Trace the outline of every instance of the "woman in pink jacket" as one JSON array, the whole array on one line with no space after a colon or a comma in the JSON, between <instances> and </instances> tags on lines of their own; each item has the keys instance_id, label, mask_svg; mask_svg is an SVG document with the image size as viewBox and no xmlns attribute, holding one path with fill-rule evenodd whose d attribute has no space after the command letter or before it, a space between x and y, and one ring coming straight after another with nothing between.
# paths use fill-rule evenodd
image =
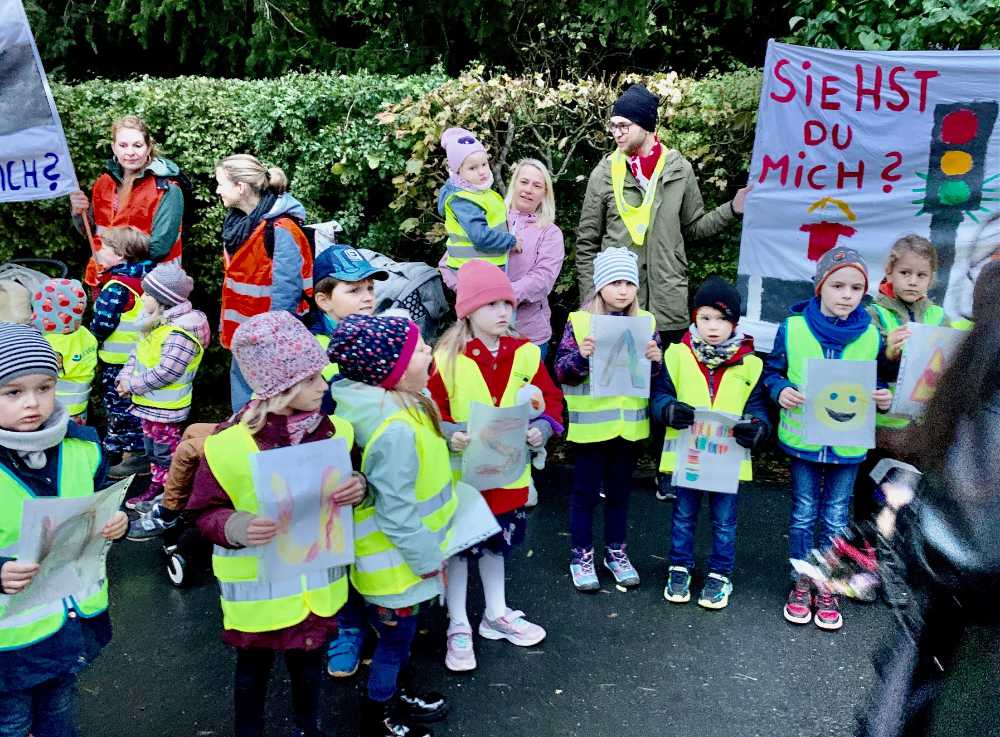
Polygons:
<instances>
[{"instance_id":1,"label":"woman in pink jacket","mask_svg":"<svg viewBox=\"0 0 1000 737\"><path fill-rule=\"evenodd\" d=\"M565 254L562 231L554 224L555 212L554 196L550 175L542 163L533 159L522 159L514 168L506 196L509 232L517 236L519 245L510 251L507 270L518 304L514 323L519 333L540 347L544 360L552 334L550 309L548 299L561 270ZM439 264L445 284L454 291L457 283L457 273L445 265L446 257Z\"/></svg>"}]
</instances>

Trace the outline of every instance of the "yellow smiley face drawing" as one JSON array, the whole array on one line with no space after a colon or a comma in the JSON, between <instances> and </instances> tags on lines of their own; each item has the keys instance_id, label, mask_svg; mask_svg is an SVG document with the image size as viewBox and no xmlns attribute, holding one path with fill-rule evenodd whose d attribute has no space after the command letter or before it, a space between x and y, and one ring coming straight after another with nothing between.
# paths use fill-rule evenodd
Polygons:
<instances>
[{"instance_id":1,"label":"yellow smiley face drawing","mask_svg":"<svg viewBox=\"0 0 1000 737\"><path fill-rule=\"evenodd\" d=\"M852 430L862 427L870 410L871 398L861 385L849 383L830 384L820 393L815 405L815 413L817 417L825 426L838 430Z\"/></svg>"}]
</instances>

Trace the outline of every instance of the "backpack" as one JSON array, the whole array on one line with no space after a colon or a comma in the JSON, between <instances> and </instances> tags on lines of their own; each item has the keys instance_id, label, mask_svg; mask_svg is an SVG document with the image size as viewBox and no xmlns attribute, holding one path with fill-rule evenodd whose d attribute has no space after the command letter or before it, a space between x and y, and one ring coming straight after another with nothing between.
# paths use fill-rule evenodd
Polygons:
<instances>
[{"instance_id":1,"label":"backpack","mask_svg":"<svg viewBox=\"0 0 1000 737\"><path fill-rule=\"evenodd\" d=\"M24 263L37 263L60 272L58 277L66 277L67 267L61 262L49 259L16 259L10 262L0 265L0 321L24 324L30 323L32 314L31 295L40 288L43 283L52 277L47 274L25 266Z\"/></svg>"},{"instance_id":2,"label":"backpack","mask_svg":"<svg viewBox=\"0 0 1000 737\"><path fill-rule=\"evenodd\" d=\"M422 262L397 262L382 254L366 249L358 250L376 269L387 271L389 279L375 281L375 314L382 314L389 310L405 311L418 326L425 341L430 345L441 332L441 320L449 309L443 289L443 283L439 270Z\"/></svg>"},{"instance_id":3,"label":"backpack","mask_svg":"<svg viewBox=\"0 0 1000 737\"><path fill-rule=\"evenodd\" d=\"M180 189L183 199L183 207L181 227L181 238L188 236L200 218L200 213L198 203L194 195L193 183L184 171L180 170L176 175L168 176L155 176L156 189L166 191L172 183Z\"/></svg>"}]
</instances>

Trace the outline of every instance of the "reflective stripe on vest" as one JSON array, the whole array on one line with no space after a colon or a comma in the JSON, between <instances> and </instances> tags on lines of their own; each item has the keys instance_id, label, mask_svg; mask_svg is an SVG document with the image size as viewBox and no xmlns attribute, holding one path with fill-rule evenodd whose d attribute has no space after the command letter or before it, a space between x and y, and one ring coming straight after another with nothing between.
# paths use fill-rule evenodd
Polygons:
<instances>
[{"instance_id":1,"label":"reflective stripe on vest","mask_svg":"<svg viewBox=\"0 0 1000 737\"><path fill-rule=\"evenodd\" d=\"M873 305L886 335L901 327L902 323L896 313L877 303ZM911 420L907 417L902 417L878 412L876 416L876 427L882 427L894 429L900 429L909 426ZM936 305L931 305L925 310L923 324L937 326L943 323L945 316L944 310ZM888 386L894 394L896 390L896 383L892 381Z\"/></svg>"},{"instance_id":2,"label":"reflective stripe on vest","mask_svg":"<svg viewBox=\"0 0 1000 737\"><path fill-rule=\"evenodd\" d=\"M172 332L178 332L193 341L196 348L195 354L182 375L174 382L164 387L151 390L143 395L133 394L132 401L135 405L163 409L180 409L191 405L193 382L204 353L203 345L194 334L175 325L161 325L144 337L137 346L135 353L136 359L133 371L133 377L159 365L161 360L163 346Z\"/></svg>"},{"instance_id":3,"label":"reflective stripe on vest","mask_svg":"<svg viewBox=\"0 0 1000 737\"><path fill-rule=\"evenodd\" d=\"M97 342L93 335L83 326L68 334L45 333L44 337L62 359L62 367L56 387L56 397L72 416L86 413L91 389L97 367Z\"/></svg>"},{"instance_id":4,"label":"reflective stripe on vest","mask_svg":"<svg viewBox=\"0 0 1000 737\"><path fill-rule=\"evenodd\" d=\"M823 348L812 333L804 316L795 315L786 319L786 346L788 369L788 380L797 387L804 387L807 362L810 358L825 358ZM807 444L801 434L803 407L798 407L790 410L781 408L778 435L779 440L789 447L808 452L820 452L824 446ZM841 357L842 360L873 361L877 359L879 347L879 332L873 322L863 334L846 346ZM867 453L867 448L851 446L831 446L834 452L842 458L853 458L864 457Z\"/></svg>"},{"instance_id":5,"label":"reflective stripe on vest","mask_svg":"<svg viewBox=\"0 0 1000 737\"><path fill-rule=\"evenodd\" d=\"M677 400L701 409L711 409L742 417L747 402L762 374L763 364L759 358L751 354L745 355L740 363L725 368L715 397L710 396L708 384L699 364L689 346L679 343L669 345L664 355L664 367L675 387ZM667 427L659 468L660 472L673 473L676 466L676 441L681 431ZM744 449L744 458L740 466L740 480L752 480L752 465L748 451Z\"/></svg>"},{"instance_id":6,"label":"reflective stripe on vest","mask_svg":"<svg viewBox=\"0 0 1000 737\"><path fill-rule=\"evenodd\" d=\"M632 441L644 439L649 436L648 397L627 397L623 396L595 397L590 396L589 376L581 384L573 386L566 385L562 386L568 409L568 421L567 440L579 443L599 442L617 437ZM578 345L591 334L591 313L583 311L570 313L569 317ZM637 313L650 321L650 336L655 333L655 319L651 313L641 310Z\"/></svg>"},{"instance_id":7,"label":"reflective stripe on vest","mask_svg":"<svg viewBox=\"0 0 1000 737\"><path fill-rule=\"evenodd\" d=\"M278 581L259 579L258 556L251 547L234 550L216 545L213 550L212 561L213 571L219 581L224 628L247 632L267 632L290 627L304 620L312 613L322 617L332 617L346 601L348 591L346 570L339 566ZM250 457L258 452L258 447L248 428L241 422L205 439L204 456L214 477L232 501L235 510L257 515L260 510L254 486ZM352 438L345 437L349 450Z\"/></svg>"},{"instance_id":8,"label":"reflective stripe on vest","mask_svg":"<svg viewBox=\"0 0 1000 737\"><path fill-rule=\"evenodd\" d=\"M642 246L651 223L652 209L659 186L659 179L665 164L666 156L666 149L661 146L661 152L649 181L641 204L637 207L629 204L624 198L624 188L627 166L626 156L617 149L611 156L611 174L612 188L617 211L635 246Z\"/></svg>"},{"instance_id":9,"label":"reflective stripe on vest","mask_svg":"<svg viewBox=\"0 0 1000 737\"><path fill-rule=\"evenodd\" d=\"M530 385L541 364L540 348L532 343L525 343L515 350L510 375L498 404L491 395L489 388L476 362L466 355L457 355L453 364L441 351L435 352L435 362L440 372L449 400L451 415L456 422L468 422L471 402L477 402L489 406L512 407L517 404L517 393L522 387ZM524 472L514 481L501 488L518 489L528 486L531 478L530 465L526 451Z\"/></svg>"},{"instance_id":10,"label":"reflective stripe on vest","mask_svg":"<svg viewBox=\"0 0 1000 737\"><path fill-rule=\"evenodd\" d=\"M99 358L106 363L118 365L126 363L130 355L142 336L141 328L139 320L143 312L143 307L141 301L141 294L125 283L112 279L102 289L106 289L113 284L117 284L128 290L134 297L134 306L121 314L119 322L114 331L104 340L98 352Z\"/></svg>"},{"instance_id":11,"label":"reflective stripe on vest","mask_svg":"<svg viewBox=\"0 0 1000 737\"><path fill-rule=\"evenodd\" d=\"M445 440L435 432L429 420L422 416L418 419L410 411L402 410L384 420L369 438L362 460L362 470L367 469L368 453L377 440L393 423L401 422L412 428L419 467L413 488L424 531L432 536L443 555L452 538L451 521L458 503L450 468L449 452ZM378 528L376 517L377 491L376 499L354 508L355 563L351 571L351 581L358 592L365 596L388 596L401 594L420 582L421 578L413 572L391 540Z\"/></svg>"},{"instance_id":12,"label":"reflective stripe on vest","mask_svg":"<svg viewBox=\"0 0 1000 737\"><path fill-rule=\"evenodd\" d=\"M265 240L266 221L261 221L231 258L225 250L223 256L225 271L222 288L220 341L224 347L230 348L233 333L247 319L271 310L272 270L273 262L266 249ZM282 229L291 235L299 249L302 260L301 275L303 297L294 311L300 316L306 314L309 308L307 298L312 296L313 276L313 256L308 240L302 230L292 218L280 216L273 220L273 227Z\"/></svg>"},{"instance_id":13,"label":"reflective stripe on vest","mask_svg":"<svg viewBox=\"0 0 1000 737\"><path fill-rule=\"evenodd\" d=\"M469 260L478 259L484 260L503 268L508 261L508 253L494 254L481 252L477 250L452 210L451 203L456 197L467 200L475 204L483 210L489 228L495 230L502 228L507 233L507 208L502 197L495 190L490 189L480 192L457 190L445 199L445 227L447 235L447 266L456 270Z\"/></svg>"},{"instance_id":14,"label":"reflective stripe on vest","mask_svg":"<svg viewBox=\"0 0 1000 737\"><path fill-rule=\"evenodd\" d=\"M0 605L0 651L24 648L49 636L61 629L70 606L84 616L92 617L107 609L108 603L107 579L91 590L65 591L62 600L29 609L13 616L6 616L4 606ZM101 461L101 452L98 444L78 438L65 438L59 448L58 498L79 498L94 494L93 480ZM12 558L18 546L24 501L34 496L31 492L12 471L0 462L0 555Z\"/></svg>"}]
</instances>

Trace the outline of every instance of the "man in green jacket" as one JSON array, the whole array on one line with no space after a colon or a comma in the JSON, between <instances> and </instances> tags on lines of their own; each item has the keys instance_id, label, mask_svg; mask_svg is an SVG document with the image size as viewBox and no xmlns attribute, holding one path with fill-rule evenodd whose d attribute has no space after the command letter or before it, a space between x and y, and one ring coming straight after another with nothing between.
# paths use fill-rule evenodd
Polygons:
<instances>
[{"instance_id":1,"label":"man in green jacket","mask_svg":"<svg viewBox=\"0 0 1000 737\"><path fill-rule=\"evenodd\" d=\"M633 85L616 100L608 128L617 143L617 150L603 158L591 174L582 208L577 234L576 261L581 299L585 299L591 290L594 258L603 249L614 246L626 246L638 255L640 280L639 291L640 305L654 314L664 345L679 340L689 325L686 239L704 238L715 234L741 215L749 186L740 189L733 200L707 213L691 164L678 151L664 147L656 137L658 98L641 85Z\"/></svg>"}]
</instances>

